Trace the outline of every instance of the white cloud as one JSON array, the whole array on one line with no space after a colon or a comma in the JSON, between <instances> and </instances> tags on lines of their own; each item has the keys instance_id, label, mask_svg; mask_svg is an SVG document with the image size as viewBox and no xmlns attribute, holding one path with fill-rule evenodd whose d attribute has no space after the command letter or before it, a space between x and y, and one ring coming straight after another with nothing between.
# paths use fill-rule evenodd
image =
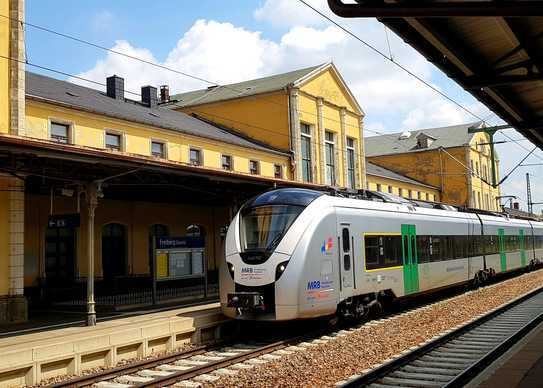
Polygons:
<instances>
[{"instance_id":1,"label":"white cloud","mask_svg":"<svg viewBox=\"0 0 543 388\"><path fill-rule=\"evenodd\" d=\"M267 0L259 8L254 11L254 16L256 20L270 23L275 26L287 27L294 26L320 26L326 23L319 15L297 0ZM325 7L326 2L323 0L305 0L311 5L330 14L328 7Z\"/></svg>"}]
</instances>

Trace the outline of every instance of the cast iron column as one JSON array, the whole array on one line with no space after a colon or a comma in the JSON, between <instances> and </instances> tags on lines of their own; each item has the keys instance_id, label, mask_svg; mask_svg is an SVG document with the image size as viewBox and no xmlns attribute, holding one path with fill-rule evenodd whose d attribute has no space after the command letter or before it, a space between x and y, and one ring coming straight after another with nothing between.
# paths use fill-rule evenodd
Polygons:
<instances>
[{"instance_id":1,"label":"cast iron column","mask_svg":"<svg viewBox=\"0 0 543 388\"><path fill-rule=\"evenodd\" d=\"M86 189L88 208L87 233L88 231L87 247L88 263L87 286L87 326L96 326L96 318L94 294L94 224L95 212L98 202L98 188L97 183L93 182L88 184Z\"/></svg>"}]
</instances>

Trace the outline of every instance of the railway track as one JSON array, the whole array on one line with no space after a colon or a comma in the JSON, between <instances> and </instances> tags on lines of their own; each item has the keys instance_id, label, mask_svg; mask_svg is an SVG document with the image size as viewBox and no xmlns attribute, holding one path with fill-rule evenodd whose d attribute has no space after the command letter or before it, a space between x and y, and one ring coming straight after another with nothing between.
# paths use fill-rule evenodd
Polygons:
<instances>
[{"instance_id":1,"label":"railway track","mask_svg":"<svg viewBox=\"0 0 543 388\"><path fill-rule=\"evenodd\" d=\"M540 288L468 323L420 346L360 376L355 377L340 385L345 388L360 387L381 388L404 387L421 387L434 388L463 386L469 382L535 327L543 321L543 289Z\"/></svg>"},{"instance_id":2,"label":"railway track","mask_svg":"<svg viewBox=\"0 0 543 388\"><path fill-rule=\"evenodd\" d=\"M212 382L223 376L235 374L237 370L247 369L278 359L283 355L302 350L309 346L327 341L332 337L345 335L348 331L337 328L320 329L274 342L268 341L250 341L224 342L194 348L187 351L174 353L151 360L145 360L110 369L97 373L59 382L47 387L82 387L115 388L177 386L195 387L206 382ZM377 379L392 378L392 373L399 372L398 376L403 375L405 380L412 380L413 374L421 374L422 382L418 385L404 385L411 386L437 387L446 377L441 377L437 384L424 375L437 373L439 360L431 368L427 362L422 370L420 362L418 368L414 358L429 351L443 342L461 334L457 330L412 352L361 377L347 382L345 386L364 386L373 384L374 388L399 386L390 379L388 384L377 383ZM458 292L442 295L436 294L430 299L411 302L395 311L380 317L385 319L415 311L430 306L436 301L441 302L455 298ZM499 312L512 307L511 304L484 316L485 319L490 319ZM483 349L479 341L470 341L478 344L479 349L465 348L472 355ZM343 328L350 331L362 326L364 323L356 323ZM482 323L481 319L462 328L463 331ZM491 341L483 335L481 337L489 346L499 344ZM410 361L415 361L414 365L406 365L405 370L398 370ZM540 309L543 313L543 290L541 294ZM452 372L441 371L448 376L458 368L453 368ZM513 302L518 303L534 293ZM464 358L465 354L455 351ZM543 316L537 319L543 320Z\"/></svg>"},{"instance_id":3,"label":"railway track","mask_svg":"<svg viewBox=\"0 0 543 388\"><path fill-rule=\"evenodd\" d=\"M124 388L137 387L162 387L166 386L187 387L197 387L206 382L212 382L226 375L234 375L239 369L250 369L256 366L278 359L283 355L302 350L306 347L318 343L322 339L314 339L310 342L304 341L322 335L323 329L317 332L273 342L240 342L229 344L202 346L187 351L171 354L167 356L152 360L146 360L65 381L50 385L49 388L68 387Z\"/></svg>"}]
</instances>

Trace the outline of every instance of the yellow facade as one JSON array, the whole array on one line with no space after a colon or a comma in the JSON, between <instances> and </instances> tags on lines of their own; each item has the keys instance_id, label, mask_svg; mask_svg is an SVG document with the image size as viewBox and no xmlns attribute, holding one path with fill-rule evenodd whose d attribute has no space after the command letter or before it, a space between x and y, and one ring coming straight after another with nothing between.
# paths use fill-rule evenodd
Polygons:
<instances>
[{"instance_id":1,"label":"yellow facade","mask_svg":"<svg viewBox=\"0 0 543 388\"><path fill-rule=\"evenodd\" d=\"M492 187L492 165L489 142L489 137L484 133L476 133L470 143L468 159L469 161L469 167L472 172L469 176L469 179L472 192L471 197L471 207L489 210L501 210L499 207L497 197L501 195L499 187ZM499 161L496 161L495 171L496 177L496 183L500 181L499 172Z\"/></svg>"},{"instance_id":2,"label":"yellow facade","mask_svg":"<svg viewBox=\"0 0 543 388\"><path fill-rule=\"evenodd\" d=\"M9 196L7 180L8 179L0 177L0 275L0 296L8 294L9 288L9 277L7 276L9 273L9 208Z\"/></svg>"},{"instance_id":3,"label":"yellow facade","mask_svg":"<svg viewBox=\"0 0 543 388\"><path fill-rule=\"evenodd\" d=\"M342 187L347 186L345 168L346 146L345 136L354 139L356 149L356 188L363 188L365 180L364 161L361 149L362 130L361 123L364 114L348 90L341 77L333 65L327 64L314 73L276 92L252 95L240 98L238 97L210 103L195 103L173 108L187 113L199 115L213 121L236 129L257 140L286 151L292 151L293 155L292 165L294 170L291 178L295 180L303 180L300 176L300 151L299 147L300 125L310 125L311 132L312 183L326 184L323 171L324 156L325 130L334 134L334 150L336 154L335 173L335 181L332 185Z\"/></svg>"},{"instance_id":4,"label":"yellow facade","mask_svg":"<svg viewBox=\"0 0 543 388\"><path fill-rule=\"evenodd\" d=\"M438 189L437 189L422 185L418 185L374 175L367 174L367 187L369 190L388 193L410 199L419 199L425 201L436 202L440 202L440 194Z\"/></svg>"},{"instance_id":5,"label":"yellow facade","mask_svg":"<svg viewBox=\"0 0 543 388\"><path fill-rule=\"evenodd\" d=\"M205 254L208 259L208 270L216 270L224 252L224 240L217 231L229 223L228 207L210 207L176 204L110 200L105 199L100 201L96 214L94 234L95 266L95 277L103 278L102 255L102 229L106 224L117 223L123 225L126 231L126 276L148 275L150 271L149 238L149 229L154 225L165 225L172 236L185 236L188 225L199 225L206 235L206 249ZM47 220L50 213L51 197L31 194L26 196L25 235L25 287L38 286L38 279L43 279L45 272L44 265L45 245L47 229ZM85 278L88 272L86 251L87 243L87 213L81 212L81 226L76 229L75 242L75 279ZM76 199L57 196L53 200L53 214L77 213ZM0 286L3 280L0 276Z\"/></svg>"},{"instance_id":6,"label":"yellow facade","mask_svg":"<svg viewBox=\"0 0 543 388\"><path fill-rule=\"evenodd\" d=\"M3 57L0 57L0 133L9 133L10 122L9 107L9 85L10 64L8 59L10 56L10 43L9 39L10 31L10 20L5 18L0 18L0 55ZM10 0L2 0L0 3L0 15L9 15L10 13L9 6Z\"/></svg>"},{"instance_id":7,"label":"yellow facade","mask_svg":"<svg viewBox=\"0 0 543 388\"><path fill-rule=\"evenodd\" d=\"M240 98L213 103L194 106L180 110L189 113L193 113L206 118L212 121L240 131L252 138L264 141L274 147L286 151L290 151L290 136L288 130L289 115L288 106L288 96L283 92L277 92L262 95Z\"/></svg>"},{"instance_id":8,"label":"yellow facade","mask_svg":"<svg viewBox=\"0 0 543 388\"><path fill-rule=\"evenodd\" d=\"M5 275L0 276L0 296L8 294L9 288L9 278L7 275L9 272L9 210L8 206L9 200L9 194L7 190L7 183L4 179L0 178L0 273ZM9 133L10 120L9 107L9 61L4 58L0 58L0 133ZM10 32L9 19L4 18L0 18L0 55L4 57L9 57L9 36ZM0 14L5 15L9 15L9 0L2 0L0 3Z\"/></svg>"},{"instance_id":9,"label":"yellow facade","mask_svg":"<svg viewBox=\"0 0 543 388\"><path fill-rule=\"evenodd\" d=\"M417 152L410 152L387 155L368 157L368 161L426 184L439 188L441 202L451 204L465 206L487 210L499 210L496 197L500 196L500 189L492 187L481 179L486 176L489 183L491 179L487 173L482 173L481 166L488 171L492 171L488 146L478 146L479 143L489 143L487 135L480 133L473 136L469 146L462 146L441 150L437 149ZM473 163L473 174L469 172Z\"/></svg>"},{"instance_id":10,"label":"yellow facade","mask_svg":"<svg viewBox=\"0 0 543 388\"><path fill-rule=\"evenodd\" d=\"M274 177L274 164L282 165L286 174L288 163L288 157L281 155L237 146L209 139L182 134L175 131L151 127L141 124L85 112L27 99L26 110L26 133L28 137L45 140L49 139L49 128L51 122L58 122L71 125L71 144L105 150L105 135L106 131L122 134L122 154L151 157L151 140L158 140L164 142L166 146L166 160L189 164L189 151L191 147L201 150L203 158L203 167L221 169L221 155L228 155L233 157L233 171L249 174L249 160L257 160L260 164L260 176Z\"/></svg>"},{"instance_id":11,"label":"yellow facade","mask_svg":"<svg viewBox=\"0 0 543 388\"><path fill-rule=\"evenodd\" d=\"M344 107L351 112L356 112L360 115L361 113L357 105L349 95L345 89L340 86L342 81L335 72L328 68L327 70L310 79L309 81L301 86L301 90L311 95L321 97L326 101L339 107Z\"/></svg>"}]
</instances>

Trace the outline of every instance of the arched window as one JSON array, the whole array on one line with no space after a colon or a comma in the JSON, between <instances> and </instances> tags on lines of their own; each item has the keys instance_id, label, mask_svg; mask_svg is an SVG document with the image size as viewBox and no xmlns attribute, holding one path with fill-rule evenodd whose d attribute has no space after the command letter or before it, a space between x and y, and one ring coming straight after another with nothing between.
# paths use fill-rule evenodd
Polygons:
<instances>
[{"instance_id":1,"label":"arched window","mask_svg":"<svg viewBox=\"0 0 543 388\"><path fill-rule=\"evenodd\" d=\"M123 276L127 274L127 255L126 226L118 223L112 223L102 226L102 261L103 275L104 279L109 280L119 276Z\"/></svg>"},{"instance_id":2,"label":"arched window","mask_svg":"<svg viewBox=\"0 0 543 388\"><path fill-rule=\"evenodd\" d=\"M205 235L205 231L203 227L199 225L195 224L192 224L187 227L186 231L186 235L189 237L204 237Z\"/></svg>"}]
</instances>

